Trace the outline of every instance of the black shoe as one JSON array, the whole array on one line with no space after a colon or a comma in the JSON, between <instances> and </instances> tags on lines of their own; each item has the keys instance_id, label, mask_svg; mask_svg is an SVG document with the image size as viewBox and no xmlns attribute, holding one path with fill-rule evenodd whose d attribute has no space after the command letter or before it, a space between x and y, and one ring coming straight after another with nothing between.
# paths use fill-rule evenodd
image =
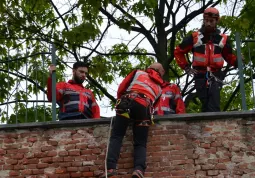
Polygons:
<instances>
[{"instance_id":1,"label":"black shoe","mask_svg":"<svg viewBox=\"0 0 255 178\"><path fill-rule=\"evenodd\" d=\"M132 178L144 178L143 172L139 170L135 170L132 174Z\"/></svg>"},{"instance_id":2,"label":"black shoe","mask_svg":"<svg viewBox=\"0 0 255 178\"><path fill-rule=\"evenodd\" d=\"M110 178L110 177L113 178L118 174L116 170L117 169L111 169L107 170L107 172L108 173L104 173L99 177L102 178L106 178L106 174L107 174L107 177Z\"/></svg>"}]
</instances>

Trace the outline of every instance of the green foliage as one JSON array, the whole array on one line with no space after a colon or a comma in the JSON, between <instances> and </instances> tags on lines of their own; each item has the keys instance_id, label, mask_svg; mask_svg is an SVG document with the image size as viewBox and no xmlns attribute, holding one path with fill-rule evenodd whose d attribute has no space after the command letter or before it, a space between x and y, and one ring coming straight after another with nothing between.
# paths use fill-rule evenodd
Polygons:
<instances>
[{"instance_id":1,"label":"green foliage","mask_svg":"<svg viewBox=\"0 0 255 178\"><path fill-rule=\"evenodd\" d=\"M197 97L193 99L193 100L188 103L188 107L186 109L186 113L200 113L201 111L201 109L202 105L200 101Z\"/></svg>"},{"instance_id":2,"label":"green foliage","mask_svg":"<svg viewBox=\"0 0 255 178\"><path fill-rule=\"evenodd\" d=\"M94 25L99 24L99 26L102 22L102 19L100 15L99 14L99 9L101 6L105 7L109 4L109 0L96 1L92 0L79 0L77 5L81 8L83 20L83 22L89 22L93 24Z\"/></svg>"},{"instance_id":3,"label":"green foliage","mask_svg":"<svg viewBox=\"0 0 255 178\"><path fill-rule=\"evenodd\" d=\"M91 40L89 39L95 40L100 31L97 27L90 23L83 23L71 29L71 31L63 31L63 38L66 39L67 39L68 43L78 45L84 44L82 43L85 41Z\"/></svg>"},{"instance_id":4,"label":"green foliage","mask_svg":"<svg viewBox=\"0 0 255 178\"><path fill-rule=\"evenodd\" d=\"M142 14L148 17L153 21L154 21L154 12L157 6L157 4L158 2L154 0L141 0L137 2L132 6L132 11L136 14L142 15L140 14Z\"/></svg>"},{"instance_id":5,"label":"green foliage","mask_svg":"<svg viewBox=\"0 0 255 178\"><path fill-rule=\"evenodd\" d=\"M51 112L51 108L38 105L38 106L31 108L26 108L26 105L22 103L19 103L18 106L14 106L17 107L13 109L15 109L15 113L11 114L9 118L5 116L6 112L5 113L4 112L0 122L7 122L7 124L25 123L28 122L39 122L52 121Z\"/></svg>"},{"instance_id":6,"label":"green foliage","mask_svg":"<svg viewBox=\"0 0 255 178\"><path fill-rule=\"evenodd\" d=\"M248 37L251 35L255 36L254 35L255 19L254 15L255 5L253 1L254 0L246 0L246 2L240 13L241 15L237 17L227 16L223 16L220 21L221 23L220 25L231 29L232 32L240 32L243 38Z\"/></svg>"},{"instance_id":7,"label":"green foliage","mask_svg":"<svg viewBox=\"0 0 255 178\"><path fill-rule=\"evenodd\" d=\"M145 69L150 66L150 64L154 63L152 62L157 62L154 60L156 59L151 56L141 55L135 55L134 58L136 58L138 60L138 64L134 66L136 67L134 68L141 69ZM140 48L138 48L133 52L138 53L147 53L148 51L146 49Z\"/></svg>"},{"instance_id":8,"label":"green foliage","mask_svg":"<svg viewBox=\"0 0 255 178\"><path fill-rule=\"evenodd\" d=\"M173 1L167 0L168 4L164 4L165 9L163 18L159 19L155 16L161 3L167 1L143 0L123 0L119 1L115 0L95 0L61 1L61 6L55 1L33 0L26 0L12 1L0 0L0 52L1 56L0 61L0 100L1 103L15 99L26 100L35 94L45 92L48 69L47 69L51 62L50 56L46 56L43 61L40 52L49 52L49 46L53 43L55 44L57 53L57 81L63 81L66 70L71 66L67 62L80 60L78 57L92 53L88 60L91 62L90 75L97 83L97 86L89 82L87 86L101 99L107 90L105 86L116 82L116 78L124 77L135 68L144 69L149 66L152 62L161 61L167 72L167 77L172 81L178 81L181 86L187 75L180 69L174 61L172 48L171 44L174 43L174 47L182 41L183 37L192 32L185 33L185 29L178 27L183 25L178 23L177 17L185 18L183 14L174 14L180 10L175 7L189 9L191 5L199 2L196 0L189 0L186 2L182 0L174 2L173 9L168 9L168 5ZM254 37L254 26L255 22L253 14L255 6L252 0L246 0L246 3L241 13L241 17L221 17L220 27L228 28L233 32L230 39L234 39L234 32L240 31L242 35L242 39ZM106 37L110 30L107 31L103 37L103 30L108 20L111 26L117 26L120 30L124 30L130 34L130 42L121 39L116 42L110 41L107 47L94 44L105 42ZM17 114L19 122L27 122L23 120L25 111L24 105L20 104L14 111L13 115L6 119L2 110L1 113L2 120L9 123L14 123ZM244 74L246 78L252 75L255 52L247 50L249 45L245 44L241 47L247 63L250 55L252 60L250 67L245 68ZM148 51L147 46L142 46L139 41L134 49L130 47L133 36L132 32L141 36L151 44L153 50ZM225 86L222 91L222 108L226 103L237 85L234 80L229 86ZM38 122L42 121L42 106L37 107L38 118L34 119L35 108L28 108L28 122ZM188 112L200 112L200 103L196 98L189 105ZM240 100L235 98L228 110L234 110L240 108ZM164 24L167 14L170 15L169 21L174 24L168 25ZM251 96L251 88L247 85L247 96ZM185 85L180 88L188 88L183 92L187 94L190 87ZM167 34L167 29L177 33L174 37L171 33ZM207 0L204 3L214 4L216 0L211 1ZM145 54L149 52L155 54L156 58ZM157 59L163 56L168 56L170 59ZM47 117L50 116L50 108L47 108ZM15 92L17 83L19 84L18 93ZM167 44L158 44L166 39ZM26 77L28 80L28 85L24 85ZM156 25L155 21L156 17L160 21ZM255 44L250 44L252 50ZM223 0L219 3L227 3ZM13 61L6 63L8 59ZM108 11L107 15L102 12ZM189 24L184 24L184 28ZM116 94L110 93L114 97ZM188 16L187 23L190 20ZM31 57L23 58L30 55ZM7 73L8 69L10 74Z\"/></svg>"}]
</instances>

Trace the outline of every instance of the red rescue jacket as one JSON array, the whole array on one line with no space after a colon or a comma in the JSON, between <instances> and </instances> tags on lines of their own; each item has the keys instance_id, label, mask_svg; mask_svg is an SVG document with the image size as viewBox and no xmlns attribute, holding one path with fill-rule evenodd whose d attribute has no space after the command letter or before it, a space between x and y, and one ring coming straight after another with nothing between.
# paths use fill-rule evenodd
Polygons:
<instances>
[{"instance_id":1,"label":"red rescue jacket","mask_svg":"<svg viewBox=\"0 0 255 178\"><path fill-rule=\"evenodd\" d=\"M204 38L203 30L201 29L200 31L194 32L189 36L183 39L182 43L178 46L176 48L174 52L174 54L177 64L183 69L184 69L189 66L185 56L188 52L192 51L193 55L193 60L192 65L194 69L197 69L205 72L207 67L210 67L213 72L219 70L223 67L224 61L225 60L231 65L236 67L237 66L237 62L236 57L232 52L232 48L230 42L227 35L221 34L218 31L212 35L210 40L206 42Z\"/></svg>"},{"instance_id":2,"label":"red rescue jacket","mask_svg":"<svg viewBox=\"0 0 255 178\"><path fill-rule=\"evenodd\" d=\"M122 82L119 86L117 93L117 99L120 99L122 95L123 95L130 92L134 92L144 94L148 98L151 100L152 104L154 104L156 100L160 97L162 89L161 88L162 83L163 85L163 80L158 72L152 69L147 69L146 71L140 70L135 70L130 73ZM138 97L134 99L141 104L142 103L145 107L147 103L142 99Z\"/></svg>"},{"instance_id":3,"label":"red rescue jacket","mask_svg":"<svg viewBox=\"0 0 255 178\"><path fill-rule=\"evenodd\" d=\"M69 82L58 82L56 85L56 100L58 104L60 107L60 112L63 113L71 113L78 112L82 113L88 118L100 118L100 109L91 90L87 89L81 84L77 84L75 83L71 80L67 81ZM52 79L48 77L47 86L47 97L49 101L52 101L52 85L51 83Z\"/></svg>"},{"instance_id":4,"label":"red rescue jacket","mask_svg":"<svg viewBox=\"0 0 255 178\"><path fill-rule=\"evenodd\" d=\"M179 87L177 85L169 83L170 82L165 82L162 87L162 94L160 98L160 100L155 107L154 114L157 115L177 114L181 114L186 113L185 106L184 102L183 101Z\"/></svg>"}]
</instances>

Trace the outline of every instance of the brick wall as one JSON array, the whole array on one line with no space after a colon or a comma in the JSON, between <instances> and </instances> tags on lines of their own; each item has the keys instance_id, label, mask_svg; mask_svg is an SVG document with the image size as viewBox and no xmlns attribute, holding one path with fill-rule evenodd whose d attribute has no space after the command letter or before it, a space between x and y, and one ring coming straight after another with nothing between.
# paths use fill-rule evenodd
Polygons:
<instances>
[{"instance_id":1,"label":"brick wall","mask_svg":"<svg viewBox=\"0 0 255 178\"><path fill-rule=\"evenodd\" d=\"M149 139L147 153L147 168L145 177L161 178L210 177L218 177L241 178L255 177L255 122L250 118L240 118L232 118L204 120L183 119L170 121L166 119L160 121L155 125L150 128ZM47 127L43 126L29 127L11 127L0 130L0 178L9 177L51 178L86 177L97 177L104 169L104 161L109 125L104 123L98 124L77 124L70 127L70 122L65 125L62 123L61 127ZM132 171L132 154L133 150L132 145L132 136L130 127L126 135L120 157L118 166L120 177L131 177L129 173Z\"/></svg>"}]
</instances>

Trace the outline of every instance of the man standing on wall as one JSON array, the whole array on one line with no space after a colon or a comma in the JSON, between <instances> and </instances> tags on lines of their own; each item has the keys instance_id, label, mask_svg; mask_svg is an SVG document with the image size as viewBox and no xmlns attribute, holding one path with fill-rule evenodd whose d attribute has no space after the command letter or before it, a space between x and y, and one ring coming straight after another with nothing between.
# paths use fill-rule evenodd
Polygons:
<instances>
[{"instance_id":1,"label":"man standing on wall","mask_svg":"<svg viewBox=\"0 0 255 178\"><path fill-rule=\"evenodd\" d=\"M73 75L72 79L67 82L58 82L56 85L56 100L59 106L60 106L59 111L59 115L58 113L59 120L63 120L84 119L92 118L99 119L100 117L100 111L99 107L91 90L85 88L82 84L85 80L88 73L88 65L84 62L79 61L73 64ZM56 66L52 64L49 68L50 75L47 82L47 96L49 101L52 101L52 86L51 84L52 80L51 76L52 72L56 70Z\"/></svg>"},{"instance_id":2,"label":"man standing on wall","mask_svg":"<svg viewBox=\"0 0 255 178\"><path fill-rule=\"evenodd\" d=\"M110 139L109 148L107 156L107 172L101 177L105 177L106 173L108 178L117 175L116 169L122 143L123 138L125 134L131 119L133 123L133 131L134 153L134 170L131 178L143 178L146 167L146 149L148 133L149 126L151 125L151 116L154 104L159 98L161 94L161 86L163 83L162 75L163 76L165 71L160 63L153 63L150 67L145 70L134 70L123 80L118 89L117 96L118 101L116 105L116 118L113 126L112 133Z\"/></svg>"},{"instance_id":3,"label":"man standing on wall","mask_svg":"<svg viewBox=\"0 0 255 178\"><path fill-rule=\"evenodd\" d=\"M178 65L190 75L194 75L195 83L195 88L198 96L202 104L202 112L216 112L220 111L220 91L222 87L222 80L224 79L224 75L221 70L224 64L224 60L233 66L237 67L237 63L236 56L232 53L232 49L229 37L224 34L220 34L220 31L216 28L220 18L219 12L216 8L210 7L205 10L203 14L203 23L202 28L198 31L194 32L183 40L181 44L177 46L174 52L175 58ZM193 55L192 69L189 65L184 55L190 52L191 50Z\"/></svg>"}]
</instances>

